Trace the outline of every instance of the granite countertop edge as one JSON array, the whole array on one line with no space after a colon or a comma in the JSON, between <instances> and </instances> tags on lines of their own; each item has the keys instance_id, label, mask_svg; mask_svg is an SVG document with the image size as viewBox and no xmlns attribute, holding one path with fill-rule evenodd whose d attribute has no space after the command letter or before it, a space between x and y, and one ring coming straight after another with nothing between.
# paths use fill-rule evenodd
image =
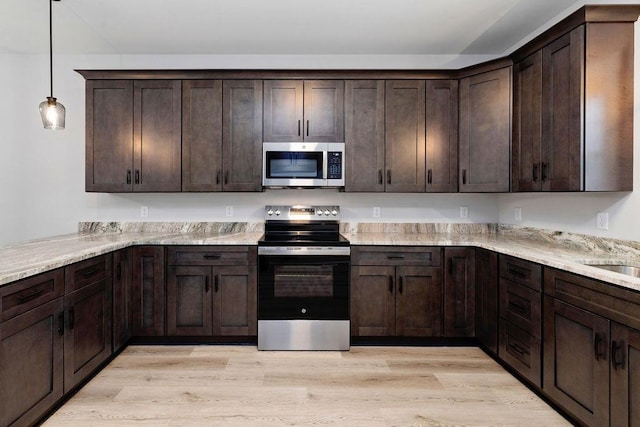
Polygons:
<instances>
[{"instance_id":1,"label":"granite countertop edge","mask_svg":"<svg viewBox=\"0 0 640 427\"><path fill-rule=\"evenodd\" d=\"M255 246L262 235L262 231L222 233L147 232L75 233L13 244L0 247L0 286L100 255L137 245L232 245ZM640 279L586 265L588 263L614 264L622 262L640 267L640 258L635 253L630 255L593 249L573 248L553 242L529 238L518 235L512 236L507 233L491 234L365 232L347 232L343 234L353 245L426 246L464 246L477 247L520 258L549 267L556 268L608 283L623 288L640 292Z\"/></svg>"}]
</instances>

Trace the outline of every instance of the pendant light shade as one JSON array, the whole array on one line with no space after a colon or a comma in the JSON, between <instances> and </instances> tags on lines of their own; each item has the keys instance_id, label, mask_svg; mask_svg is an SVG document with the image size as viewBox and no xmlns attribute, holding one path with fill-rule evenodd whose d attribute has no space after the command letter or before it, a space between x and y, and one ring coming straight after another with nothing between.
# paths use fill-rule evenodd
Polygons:
<instances>
[{"instance_id":1,"label":"pendant light shade","mask_svg":"<svg viewBox=\"0 0 640 427\"><path fill-rule=\"evenodd\" d=\"M51 95L47 97L47 100L40 103L39 108L40 113L43 123L45 129L65 129L65 108L53 95L53 58L52 25L52 2L61 0L49 0L49 36L50 76L50 83Z\"/></svg>"}]
</instances>

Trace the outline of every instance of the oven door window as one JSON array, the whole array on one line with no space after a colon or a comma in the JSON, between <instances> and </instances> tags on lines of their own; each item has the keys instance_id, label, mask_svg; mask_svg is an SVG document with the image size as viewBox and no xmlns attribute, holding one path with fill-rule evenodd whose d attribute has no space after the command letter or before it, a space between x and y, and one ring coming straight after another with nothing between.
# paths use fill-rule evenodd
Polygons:
<instances>
[{"instance_id":1,"label":"oven door window","mask_svg":"<svg viewBox=\"0 0 640 427\"><path fill-rule=\"evenodd\" d=\"M266 178L302 178L323 179L323 154L321 151L307 152L273 151L268 151L266 154Z\"/></svg>"},{"instance_id":2,"label":"oven door window","mask_svg":"<svg viewBox=\"0 0 640 427\"><path fill-rule=\"evenodd\" d=\"M333 295L333 267L328 265L276 265L274 268L274 298L313 298L322 297L331 298Z\"/></svg>"}]
</instances>

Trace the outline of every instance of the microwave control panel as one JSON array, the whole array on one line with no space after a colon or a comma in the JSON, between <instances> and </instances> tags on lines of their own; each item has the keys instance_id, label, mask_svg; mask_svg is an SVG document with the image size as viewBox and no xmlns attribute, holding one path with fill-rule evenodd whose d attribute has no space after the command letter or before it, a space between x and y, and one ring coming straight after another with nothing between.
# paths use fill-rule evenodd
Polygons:
<instances>
[{"instance_id":1,"label":"microwave control panel","mask_svg":"<svg viewBox=\"0 0 640 427\"><path fill-rule=\"evenodd\" d=\"M328 173L327 179L343 179L342 168L342 152L334 152L330 151L327 153L328 161Z\"/></svg>"}]
</instances>

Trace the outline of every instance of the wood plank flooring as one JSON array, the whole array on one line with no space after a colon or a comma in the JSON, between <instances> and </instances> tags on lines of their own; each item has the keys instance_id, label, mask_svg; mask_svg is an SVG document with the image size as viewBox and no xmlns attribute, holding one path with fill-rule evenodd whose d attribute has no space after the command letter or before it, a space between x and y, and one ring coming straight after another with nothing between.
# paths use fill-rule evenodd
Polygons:
<instances>
[{"instance_id":1,"label":"wood plank flooring","mask_svg":"<svg viewBox=\"0 0 640 427\"><path fill-rule=\"evenodd\" d=\"M348 352L260 352L253 346L130 346L45 422L44 426L106 426L110 425L195 426L388 426L566 426L570 424L479 349L470 347L354 347Z\"/></svg>"}]
</instances>

